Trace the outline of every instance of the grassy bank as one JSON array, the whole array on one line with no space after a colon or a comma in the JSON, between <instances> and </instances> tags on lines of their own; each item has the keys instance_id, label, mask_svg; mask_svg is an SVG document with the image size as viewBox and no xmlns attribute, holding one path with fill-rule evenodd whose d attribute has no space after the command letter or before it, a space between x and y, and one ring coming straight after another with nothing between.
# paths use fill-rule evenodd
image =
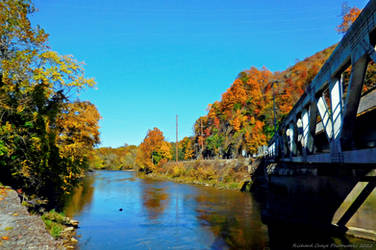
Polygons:
<instances>
[{"instance_id":1,"label":"grassy bank","mask_svg":"<svg viewBox=\"0 0 376 250\"><path fill-rule=\"evenodd\" d=\"M251 159L232 159L230 160L200 160L177 162L168 162L147 176L157 179L165 179L180 183L197 184L214 187L222 189L240 190L244 182L249 180L248 165L249 167Z\"/></svg>"}]
</instances>

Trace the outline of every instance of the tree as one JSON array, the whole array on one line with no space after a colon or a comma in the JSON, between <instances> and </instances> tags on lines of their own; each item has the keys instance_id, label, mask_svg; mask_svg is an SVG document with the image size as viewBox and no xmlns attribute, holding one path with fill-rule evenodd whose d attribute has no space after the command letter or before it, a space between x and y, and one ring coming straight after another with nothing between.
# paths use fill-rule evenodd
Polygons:
<instances>
[{"instance_id":1,"label":"tree","mask_svg":"<svg viewBox=\"0 0 376 250\"><path fill-rule=\"evenodd\" d=\"M207 147L211 152L212 150L213 155L218 156L221 154L221 150L223 145L223 138L221 135L215 134L210 136L206 139Z\"/></svg>"},{"instance_id":2,"label":"tree","mask_svg":"<svg viewBox=\"0 0 376 250\"><path fill-rule=\"evenodd\" d=\"M0 2L0 156L0 176L1 180L42 196L56 200L60 194L70 191L77 180L70 170L72 155L64 151L57 142L61 132L57 121L62 114L73 115L69 112L77 112L70 109L70 98L83 88L93 86L95 83L93 79L86 78L81 64L76 61L72 56L62 56L48 48L46 44L48 36L40 27L33 28L28 18L30 14L34 12L34 8L29 0L5 0ZM85 165L81 164L76 171Z\"/></svg>"},{"instance_id":3,"label":"tree","mask_svg":"<svg viewBox=\"0 0 376 250\"><path fill-rule=\"evenodd\" d=\"M136 164L137 164L141 171L148 172L154 171L158 167L160 167L163 163L172 158L170 151L171 151L171 147L169 143L165 139L162 132L156 127L152 130L148 130L148 132L142 143L141 143L137 152L136 160Z\"/></svg>"},{"instance_id":4,"label":"tree","mask_svg":"<svg viewBox=\"0 0 376 250\"><path fill-rule=\"evenodd\" d=\"M76 101L76 102L65 104L63 111L58 115L56 124L58 133L56 144L59 150L60 157L66 159L67 169L66 167L67 174L64 180L69 183L69 180L79 178L84 172L88 166L87 161L92 151L93 147L100 142L99 135L99 127L98 123L100 118L100 115L95 106L91 103L87 101L83 102Z\"/></svg>"},{"instance_id":5,"label":"tree","mask_svg":"<svg viewBox=\"0 0 376 250\"><path fill-rule=\"evenodd\" d=\"M336 27L337 32L343 34L347 32L351 25L357 18L361 12L361 11L359 8L355 7L350 8L347 4L344 4L342 7L342 23Z\"/></svg>"}]
</instances>

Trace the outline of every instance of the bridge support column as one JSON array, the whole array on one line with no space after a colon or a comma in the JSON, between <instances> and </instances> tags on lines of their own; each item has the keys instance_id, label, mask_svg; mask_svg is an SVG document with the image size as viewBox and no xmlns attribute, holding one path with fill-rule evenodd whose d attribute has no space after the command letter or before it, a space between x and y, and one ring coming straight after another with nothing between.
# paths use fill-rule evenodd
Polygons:
<instances>
[{"instance_id":1,"label":"bridge support column","mask_svg":"<svg viewBox=\"0 0 376 250\"><path fill-rule=\"evenodd\" d=\"M303 150L302 148L303 153L303 157L306 159L308 143L309 139L310 141L309 124L309 111L306 110L308 109L304 109L302 113L302 119L301 117L303 128L303 135L302 142Z\"/></svg>"},{"instance_id":2,"label":"bridge support column","mask_svg":"<svg viewBox=\"0 0 376 250\"><path fill-rule=\"evenodd\" d=\"M325 100L323 96L320 96L318 100L317 105L322 122L328 141L330 141L332 137L332 127L333 129L331 117Z\"/></svg>"},{"instance_id":3,"label":"bridge support column","mask_svg":"<svg viewBox=\"0 0 376 250\"><path fill-rule=\"evenodd\" d=\"M352 65L351 77L350 82L348 88L344 110L344 114L342 123L343 125L341 135L342 149L351 149L353 146L353 129L355 128L355 124L357 112L361 95L361 92L366 71L368 62L368 55L366 54L359 59L356 63Z\"/></svg>"},{"instance_id":4,"label":"bridge support column","mask_svg":"<svg viewBox=\"0 0 376 250\"><path fill-rule=\"evenodd\" d=\"M342 87L342 83L341 79L334 79L331 84L330 87L330 94L332 114L333 130L332 129L333 135L333 139L337 138L341 130L342 126L342 115L343 111L342 98L343 92Z\"/></svg>"},{"instance_id":5,"label":"bridge support column","mask_svg":"<svg viewBox=\"0 0 376 250\"><path fill-rule=\"evenodd\" d=\"M290 123L286 133L288 137L289 147L290 154L290 158L296 155L297 149L296 145L297 139L297 130L296 119L293 119L295 120L291 123Z\"/></svg>"},{"instance_id":6,"label":"bridge support column","mask_svg":"<svg viewBox=\"0 0 376 250\"><path fill-rule=\"evenodd\" d=\"M313 140L316 131L317 113L317 107L316 103L317 103L313 95L312 99L313 99L309 107L309 136L308 140L307 147L309 153L313 153L314 149L314 138ZM310 138L312 139L309 139Z\"/></svg>"},{"instance_id":7,"label":"bridge support column","mask_svg":"<svg viewBox=\"0 0 376 250\"><path fill-rule=\"evenodd\" d=\"M332 130L332 134L330 144L331 161L337 163L343 162L343 158L340 140L339 141L339 136L342 129L342 121L343 107L342 96L343 94L342 81L341 77L340 79L336 78L337 79L333 79L329 87L330 93L331 106L331 110L332 114L331 113L332 126L333 126Z\"/></svg>"}]
</instances>

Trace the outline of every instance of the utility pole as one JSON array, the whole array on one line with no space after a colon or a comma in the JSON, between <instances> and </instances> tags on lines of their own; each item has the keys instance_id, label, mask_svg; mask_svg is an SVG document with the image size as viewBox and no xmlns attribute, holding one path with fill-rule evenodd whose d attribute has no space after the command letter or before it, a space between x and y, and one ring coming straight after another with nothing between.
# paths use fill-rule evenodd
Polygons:
<instances>
[{"instance_id":1,"label":"utility pole","mask_svg":"<svg viewBox=\"0 0 376 250\"><path fill-rule=\"evenodd\" d=\"M201 138L200 142L201 146L201 155L203 152L203 132L202 123L202 119L200 119L200 134Z\"/></svg>"},{"instance_id":2,"label":"utility pole","mask_svg":"<svg viewBox=\"0 0 376 250\"><path fill-rule=\"evenodd\" d=\"M176 115L176 155L175 159L176 157L176 162L178 162L178 115Z\"/></svg>"},{"instance_id":3,"label":"utility pole","mask_svg":"<svg viewBox=\"0 0 376 250\"><path fill-rule=\"evenodd\" d=\"M273 108L274 124L274 137L277 133L277 127L276 112L275 97L275 88L274 86L276 82L277 84L278 80L276 80L272 82L273 94Z\"/></svg>"},{"instance_id":4,"label":"utility pole","mask_svg":"<svg viewBox=\"0 0 376 250\"><path fill-rule=\"evenodd\" d=\"M274 133L273 137L275 138L275 149L273 149L277 152L279 147L279 143L277 135L277 118L276 111L275 94L275 83L279 83L281 81L277 80L275 80L272 82L273 94L273 106L274 122Z\"/></svg>"}]
</instances>

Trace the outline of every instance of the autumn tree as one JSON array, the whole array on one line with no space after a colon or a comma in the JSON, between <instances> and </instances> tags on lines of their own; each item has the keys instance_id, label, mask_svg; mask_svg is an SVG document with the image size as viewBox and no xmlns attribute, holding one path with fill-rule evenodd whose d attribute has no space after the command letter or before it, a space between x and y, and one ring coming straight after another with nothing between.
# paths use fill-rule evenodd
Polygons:
<instances>
[{"instance_id":1,"label":"autumn tree","mask_svg":"<svg viewBox=\"0 0 376 250\"><path fill-rule=\"evenodd\" d=\"M184 137L182 141L179 142L179 145L181 145L182 151L182 152L184 155L184 160L189 160L193 158L194 156L194 151L192 138L188 137Z\"/></svg>"},{"instance_id":2,"label":"autumn tree","mask_svg":"<svg viewBox=\"0 0 376 250\"><path fill-rule=\"evenodd\" d=\"M344 4L342 7L342 20L341 24L336 27L337 32L343 34L347 32L351 25L357 18L361 12L361 11L359 8L355 7L350 8L347 4Z\"/></svg>"},{"instance_id":3,"label":"autumn tree","mask_svg":"<svg viewBox=\"0 0 376 250\"><path fill-rule=\"evenodd\" d=\"M0 177L2 181L20 187L33 193L56 200L60 194L71 190L77 178L71 178L76 174L69 169L69 162L72 156L65 152L58 144L60 133L57 122L61 114L68 114L75 111L70 110L69 97L73 97L79 90L95 85L94 80L86 78L81 64L76 61L72 56L62 56L46 47L48 36L40 27L33 28L28 18L30 14L34 12L34 8L29 0L5 0L0 2L0 157Z\"/></svg>"},{"instance_id":4,"label":"autumn tree","mask_svg":"<svg viewBox=\"0 0 376 250\"><path fill-rule=\"evenodd\" d=\"M75 179L82 175L88 166L87 162L88 158L92 151L94 146L100 142L99 135L99 127L98 123L100 118L100 114L94 105L88 101L84 102L77 101L72 103L67 103L64 107L63 111L58 115L56 125L59 136L57 138L57 146L61 157L66 159L67 164L65 181L69 182L69 179Z\"/></svg>"},{"instance_id":5,"label":"autumn tree","mask_svg":"<svg viewBox=\"0 0 376 250\"><path fill-rule=\"evenodd\" d=\"M157 128L152 129L154 130L149 130L146 136L143 141L139 146L137 153L136 159L136 163L141 171L148 172L154 171L156 168L161 166L165 162L172 158L171 153L171 147L169 143L165 139L162 132Z\"/></svg>"}]
</instances>

